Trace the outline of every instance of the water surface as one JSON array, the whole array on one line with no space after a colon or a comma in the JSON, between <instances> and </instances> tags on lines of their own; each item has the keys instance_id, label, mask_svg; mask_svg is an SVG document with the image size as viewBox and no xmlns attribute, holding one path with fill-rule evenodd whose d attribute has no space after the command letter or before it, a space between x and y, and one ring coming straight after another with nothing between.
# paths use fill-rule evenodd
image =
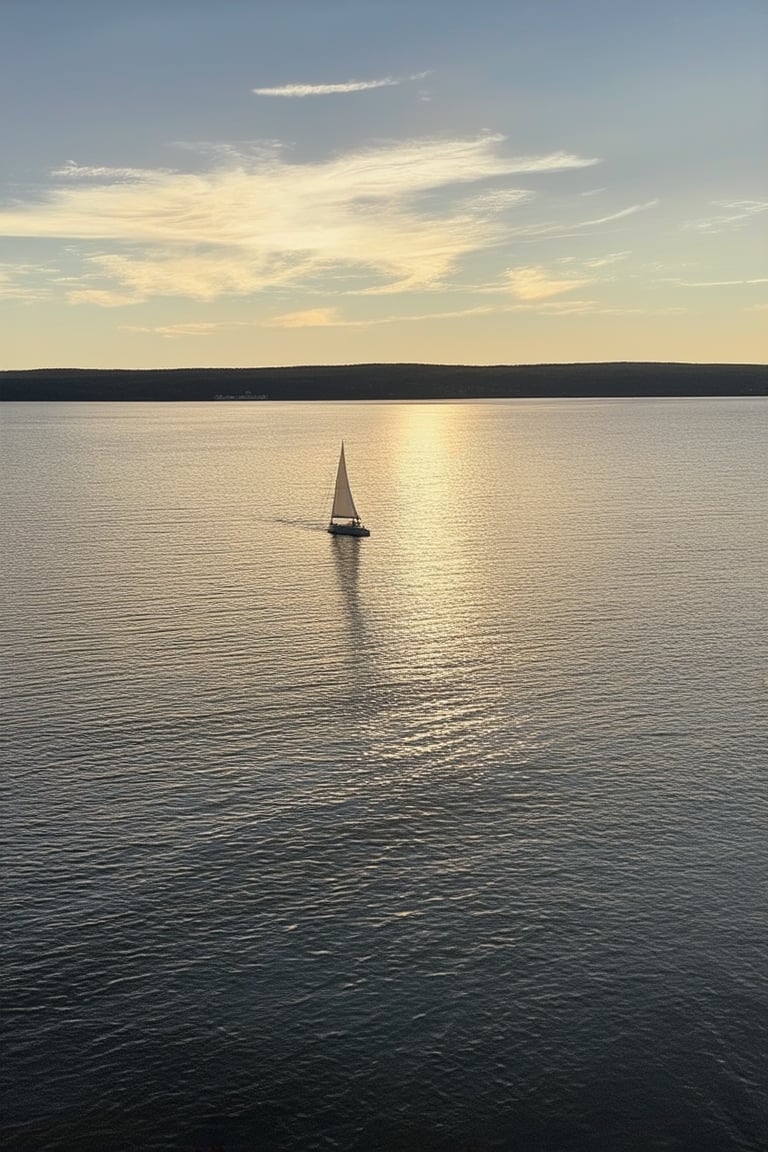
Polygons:
<instances>
[{"instance_id":1,"label":"water surface","mask_svg":"<svg viewBox=\"0 0 768 1152\"><path fill-rule=\"evenodd\" d=\"M16 1151L144 1149L307 1150L759 1150L768 1144L765 852L768 668L766 611L768 406L763 399L393 404L4 405L3 412L2 822L5 1146ZM341 437L354 493L371 539L331 538L325 531Z\"/></svg>"}]
</instances>

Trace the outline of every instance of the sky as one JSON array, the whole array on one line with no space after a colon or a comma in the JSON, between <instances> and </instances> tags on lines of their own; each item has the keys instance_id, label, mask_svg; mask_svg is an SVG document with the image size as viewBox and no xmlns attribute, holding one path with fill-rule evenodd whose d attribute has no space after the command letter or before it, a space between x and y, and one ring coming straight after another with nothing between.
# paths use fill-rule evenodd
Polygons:
<instances>
[{"instance_id":1,"label":"sky","mask_svg":"<svg viewBox=\"0 0 768 1152\"><path fill-rule=\"evenodd\" d=\"M762 0L226 0L0 0L0 368L233 366L386 362L498 364L628 360L745 363L768 360L768 2Z\"/></svg>"}]
</instances>

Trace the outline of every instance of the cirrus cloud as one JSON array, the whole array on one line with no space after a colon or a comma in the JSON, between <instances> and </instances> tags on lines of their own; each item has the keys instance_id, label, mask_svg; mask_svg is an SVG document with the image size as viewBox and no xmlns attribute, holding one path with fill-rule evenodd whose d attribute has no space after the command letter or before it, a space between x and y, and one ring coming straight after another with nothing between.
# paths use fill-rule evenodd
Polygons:
<instances>
[{"instance_id":1,"label":"cirrus cloud","mask_svg":"<svg viewBox=\"0 0 768 1152\"><path fill-rule=\"evenodd\" d=\"M401 82L397 79L392 77L386 77L378 80L368 81L357 81L353 80L341 83L312 85L304 83L289 84L277 87L252 88L252 93L260 96L294 98L301 98L313 96L350 93L395 86Z\"/></svg>"},{"instance_id":2,"label":"cirrus cloud","mask_svg":"<svg viewBox=\"0 0 768 1152\"><path fill-rule=\"evenodd\" d=\"M720 209L717 213L709 217L686 221L683 225L684 229L715 233L723 230L740 228L749 223L756 217L768 211L768 201L743 199L735 201L713 201L713 205Z\"/></svg>"},{"instance_id":3,"label":"cirrus cloud","mask_svg":"<svg viewBox=\"0 0 768 1152\"><path fill-rule=\"evenodd\" d=\"M365 81L355 80L333 83L314 84L304 83L293 83L272 87L260 87L252 89L252 93L259 96L293 98L353 93L397 86L404 82L402 78L388 76L378 79ZM424 79L430 72L425 71L410 76L406 79L413 81Z\"/></svg>"},{"instance_id":4,"label":"cirrus cloud","mask_svg":"<svg viewBox=\"0 0 768 1152\"><path fill-rule=\"evenodd\" d=\"M515 267L508 270L507 277L509 286L515 296L522 300L541 300L570 291L590 283L590 278L557 278L542 267L536 266Z\"/></svg>"},{"instance_id":5,"label":"cirrus cloud","mask_svg":"<svg viewBox=\"0 0 768 1152\"><path fill-rule=\"evenodd\" d=\"M277 327L292 328L337 326L342 323L340 314L336 308L318 308L288 313L275 317L271 321L271 325Z\"/></svg>"},{"instance_id":6,"label":"cirrus cloud","mask_svg":"<svg viewBox=\"0 0 768 1152\"><path fill-rule=\"evenodd\" d=\"M63 181L37 200L0 210L0 235L75 239L90 245L81 256L85 277L68 289L71 302L112 306L157 295L174 295L206 300L229 294L243 295L290 284L309 287L353 273L367 278L368 286L426 287L442 281L464 256L496 244L504 233L498 218L498 198L512 205L528 195L518 189L500 188L486 201L461 190L470 185L505 181L527 173L554 173L591 166L599 161L563 152L521 157L505 155L499 134L475 138L388 142L314 163L290 162L279 147L234 155L203 173L69 166L59 172Z\"/></svg>"}]
</instances>

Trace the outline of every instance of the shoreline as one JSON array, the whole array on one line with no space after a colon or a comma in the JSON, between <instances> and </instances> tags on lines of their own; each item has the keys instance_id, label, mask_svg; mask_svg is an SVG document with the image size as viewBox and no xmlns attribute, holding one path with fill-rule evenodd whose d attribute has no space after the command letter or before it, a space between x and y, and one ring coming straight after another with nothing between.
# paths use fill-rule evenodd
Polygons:
<instances>
[{"instance_id":1,"label":"shoreline","mask_svg":"<svg viewBox=\"0 0 768 1152\"><path fill-rule=\"evenodd\" d=\"M0 401L265 401L464 400L495 399L768 396L768 365L621 362L534 365L465 366L418 364L378 364L301 366L274 368L75 369L37 369L0 371Z\"/></svg>"}]
</instances>

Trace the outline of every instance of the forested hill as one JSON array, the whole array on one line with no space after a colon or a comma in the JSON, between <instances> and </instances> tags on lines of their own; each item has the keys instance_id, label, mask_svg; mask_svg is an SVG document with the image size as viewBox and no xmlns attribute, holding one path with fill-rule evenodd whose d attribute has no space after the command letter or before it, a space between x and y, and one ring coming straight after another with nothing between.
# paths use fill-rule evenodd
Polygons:
<instances>
[{"instance_id":1,"label":"forested hill","mask_svg":"<svg viewBox=\"0 0 768 1152\"><path fill-rule=\"evenodd\" d=\"M50 369L0 372L0 400L57 401L189 401L223 399L316 400L460 399L501 398L702 396L768 395L768 365L705 365L626 362L483 367L407 364L386 364L239 369L108 370Z\"/></svg>"}]
</instances>

